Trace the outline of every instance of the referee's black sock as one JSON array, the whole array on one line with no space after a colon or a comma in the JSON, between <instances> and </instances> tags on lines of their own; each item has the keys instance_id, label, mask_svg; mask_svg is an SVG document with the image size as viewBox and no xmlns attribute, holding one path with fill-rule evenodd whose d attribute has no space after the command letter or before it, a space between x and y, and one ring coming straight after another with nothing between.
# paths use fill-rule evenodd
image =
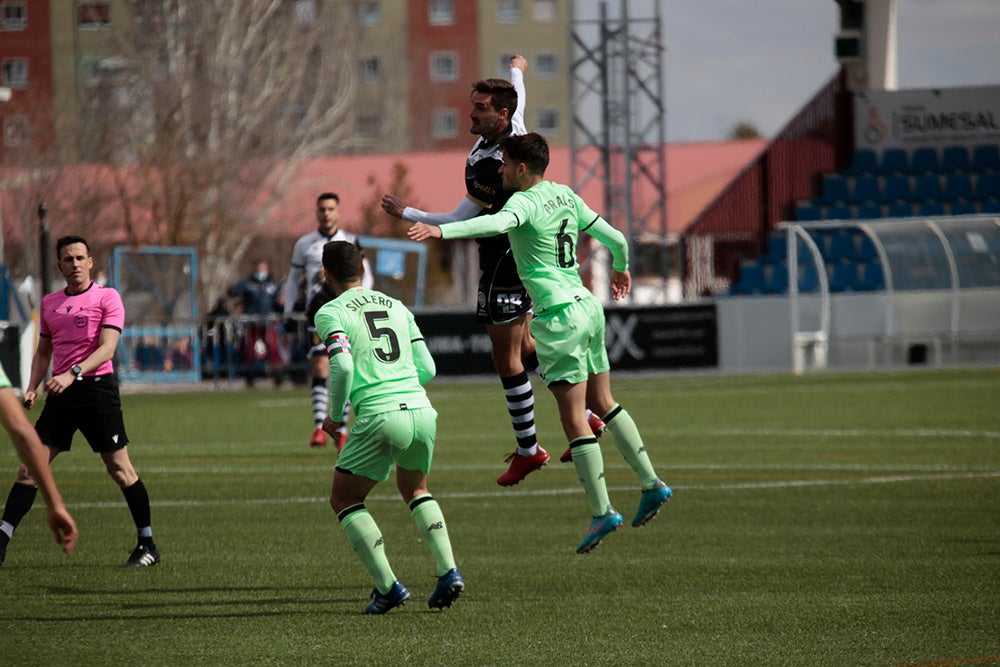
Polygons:
<instances>
[{"instance_id":1,"label":"referee's black sock","mask_svg":"<svg viewBox=\"0 0 1000 667\"><path fill-rule=\"evenodd\" d=\"M9 493L2 517L2 529L0 529L0 540L8 541L12 535L14 530L22 519L32 507L38 491L37 487L15 482Z\"/></svg>"},{"instance_id":2,"label":"referee's black sock","mask_svg":"<svg viewBox=\"0 0 1000 667\"><path fill-rule=\"evenodd\" d=\"M134 484L128 487L122 488L122 492L125 498L138 532L140 541L147 540L152 543L151 514L148 492L140 478Z\"/></svg>"}]
</instances>

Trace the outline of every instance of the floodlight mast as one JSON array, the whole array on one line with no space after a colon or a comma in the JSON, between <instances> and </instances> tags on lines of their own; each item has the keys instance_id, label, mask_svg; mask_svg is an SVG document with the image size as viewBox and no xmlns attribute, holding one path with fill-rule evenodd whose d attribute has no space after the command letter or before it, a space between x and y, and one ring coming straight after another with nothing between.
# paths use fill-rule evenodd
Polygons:
<instances>
[{"instance_id":1,"label":"floodlight mast","mask_svg":"<svg viewBox=\"0 0 1000 667\"><path fill-rule=\"evenodd\" d=\"M600 1L598 18L577 17L577 3L570 3L570 49L571 77L569 108L572 118L569 130L572 187L578 191L594 178L603 184L604 199L602 214L626 234L634 275L638 267L636 245L639 239L658 247L655 272L665 282L669 272L665 148L666 137L662 26L659 3L652 2L653 16L644 18L632 17L630 0L619 0L617 12L609 13L608 2ZM604 260L585 262L584 271L590 273L591 287L603 301L607 301L607 254L602 247L595 256Z\"/></svg>"}]
</instances>

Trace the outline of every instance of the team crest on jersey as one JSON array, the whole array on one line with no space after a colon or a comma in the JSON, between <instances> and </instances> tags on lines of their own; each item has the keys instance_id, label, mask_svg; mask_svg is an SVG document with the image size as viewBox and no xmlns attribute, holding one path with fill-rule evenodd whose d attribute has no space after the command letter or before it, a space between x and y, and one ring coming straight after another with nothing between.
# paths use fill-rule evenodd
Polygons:
<instances>
[{"instance_id":1,"label":"team crest on jersey","mask_svg":"<svg viewBox=\"0 0 1000 667\"><path fill-rule=\"evenodd\" d=\"M350 345L349 340L346 334L342 332L334 332L326 339L325 343L327 355L330 357L343 352L350 352Z\"/></svg>"},{"instance_id":2,"label":"team crest on jersey","mask_svg":"<svg viewBox=\"0 0 1000 667\"><path fill-rule=\"evenodd\" d=\"M86 317L81 315L74 316L74 323L76 327L82 328L86 327L88 321Z\"/></svg>"}]
</instances>

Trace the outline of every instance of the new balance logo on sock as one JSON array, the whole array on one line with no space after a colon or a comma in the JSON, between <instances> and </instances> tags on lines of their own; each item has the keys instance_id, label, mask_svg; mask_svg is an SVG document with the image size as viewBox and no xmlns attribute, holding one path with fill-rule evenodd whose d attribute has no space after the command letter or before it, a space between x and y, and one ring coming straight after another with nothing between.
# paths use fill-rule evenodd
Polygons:
<instances>
[{"instance_id":1,"label":"new balance logo on sock","mask_svg":"<svg viewBox=\"0 0 1000 667\"><path fill-rule=\"evenodd\" d=\"M383 537L380 536L377 541L373 544L373 548L377 548L383 545L384 541Z\"/></svg>"},{"instance_id":2,"label":"new balance logo on sock","mask_svg":"<svg viewBox=\"0 0 1000 667\"><path fill-rule=\"evenodd\" d=\"M437 529L443 529L444 526L442 521L441 521L431 524L427 527L428 532Z\"/></svg>"}]
</instances>

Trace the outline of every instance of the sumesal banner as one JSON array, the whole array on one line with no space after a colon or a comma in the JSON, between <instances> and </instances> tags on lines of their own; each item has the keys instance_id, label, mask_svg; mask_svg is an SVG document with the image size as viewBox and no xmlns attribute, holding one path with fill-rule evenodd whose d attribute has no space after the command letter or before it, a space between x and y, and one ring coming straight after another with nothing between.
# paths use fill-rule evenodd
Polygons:
<instances>
[{"instance_id":1,"label":"sumesal banner","mask_svg":"<svg viewBox=\"0 0 1000 667\"><path fill-rule=\"evenodd\" d=\"M855 147L881 149L893 147L940 146L954 144L972 146L989 143L1000 143L1000 86L971 87L886 91L871 91L854 94Z\"/></svg>"}]
</instances>

